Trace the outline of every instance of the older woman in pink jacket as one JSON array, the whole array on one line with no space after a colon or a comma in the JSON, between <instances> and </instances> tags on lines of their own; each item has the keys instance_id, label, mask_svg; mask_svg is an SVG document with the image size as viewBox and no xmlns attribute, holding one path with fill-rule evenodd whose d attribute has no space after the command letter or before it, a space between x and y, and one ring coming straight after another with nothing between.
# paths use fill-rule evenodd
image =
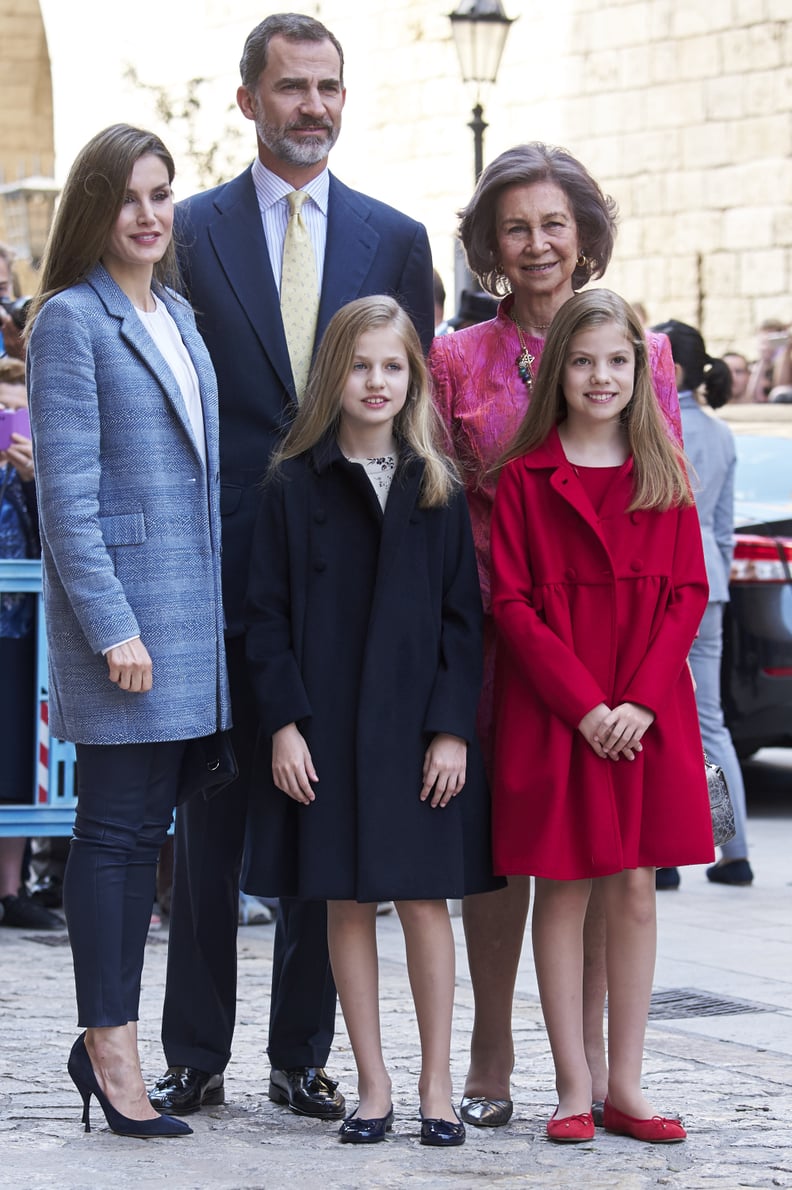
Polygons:
<instances>
[{"instance_id":1,"label":"older woman in pink jacket","mask_svg":"<svg viewBox=\"0 0 792 1190\"><path fill-rule=\"evenodd\" d=\"M477 720L484 753L491 772L494 656L495 635L490 606L490 522L495 486L491 470L509 443L526 411L550 322L561 306L589 281L603 276L613 251L617 208L579 161L565 150L532 142L504 152L487 167L467 208L461 213L460 234L469 265L484 290L502 299L495 319L434 340L429 359L438 407L449 432L452 448L464 479L470 509L485 613L484 681ZM504 891L464 899L463 913L475 1004L470 1066L460 1113L468 1123L489 1128L505 1125L511 1117L510 1076L514 1060L511 1020L513 994L529 905L530 878L513 877ZM605 988L601 916L595 909L586 920L588 973L584 1027L595 1102L604 1098L608 1081L602 1031ZM654 388L672 438L681 443L681 426L672 355L666 336L647 334Z\"/></svg>"}]
</instances>

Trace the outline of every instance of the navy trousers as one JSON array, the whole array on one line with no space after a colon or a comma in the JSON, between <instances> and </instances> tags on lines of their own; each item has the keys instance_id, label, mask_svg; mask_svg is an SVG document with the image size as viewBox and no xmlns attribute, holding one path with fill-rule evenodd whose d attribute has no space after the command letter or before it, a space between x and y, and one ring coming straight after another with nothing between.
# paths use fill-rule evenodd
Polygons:
<instances>
[{"instance_id":1,"label":"navy trousers","mask_svg":"<svg viewBox=\"0 0 792 1190\"><path fill-rule=\"evenodd\" d=\"M80 1027L118 1026L137 1020L144 953L155 893L157 858L171 821L177 794L179 773L185 741L116 745L76 745L78 797L73 835L64 877L63 899L73 957L79 1022Z\"/></svg>"},{"instance_id":2,"label":"navy trousers","mask_svg":"<svg viewBox=\"0 0 792 1190\"><path fill-rule=\"evenodd\" d=\"M240 773L238 780L210 801L195 797L180 807L177 814L174 874L166 988L161 1039L169 1066L191 1066L210 1074L222 1072L230 1059L236 1011L238 898L250 778L258 729L255 701L248 677L242 636L227 640L227 657L234 727L232 737ZM268 1053L273 1068L326 1065L335 1029L336 991L330 970L326 929L326 905L322 902L282 901L279 911L274 946Z\"/></svg>"}]
</instances>

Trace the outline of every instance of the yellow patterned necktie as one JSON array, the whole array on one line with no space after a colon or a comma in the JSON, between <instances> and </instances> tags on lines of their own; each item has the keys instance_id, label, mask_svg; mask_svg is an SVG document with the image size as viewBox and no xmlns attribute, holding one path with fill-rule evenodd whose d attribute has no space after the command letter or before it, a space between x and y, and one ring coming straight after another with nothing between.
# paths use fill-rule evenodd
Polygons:
<instances>
[{"instance_id":1,"label":"yellow patterned necktie","mask_svg":"<svg viewBox=\"0 0 792 1190\"><path fill-rule=\"evenodd\" d=\"M292 370L298 402L302 399L307 382L315 338L319 301L315 255L307 227L301 213L302 205L309 196L303 191L293 191L286 196L291 212L284 239L280 296L282 319Z\"/></svg>"}]
</instances>

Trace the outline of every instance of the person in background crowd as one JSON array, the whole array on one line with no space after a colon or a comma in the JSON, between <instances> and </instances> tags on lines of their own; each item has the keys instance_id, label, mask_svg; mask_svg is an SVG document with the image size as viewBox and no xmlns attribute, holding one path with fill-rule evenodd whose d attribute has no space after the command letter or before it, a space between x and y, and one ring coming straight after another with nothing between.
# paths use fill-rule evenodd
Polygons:
<instances>
[{"instance_id":1,"label":"person in background crowd","mask_svg":"<svg viewBox=\"0 0 792 1190\"><path fill-rule=\"evenodd\" d=\"M707 414L697 397L700 392L710 409L720 408L730 400L733 370L725 360L711 358L697 329L672 319L652 328L670 340L676 370L686 454L691 464L691 479L701 527L709 588L708 604L688 657L695 681L695 694L704 749L711 760L723 768L735 813L736 836L721 848L721 859L707 870L707 878L714 883L747 886L754 880L749 858L745 788L740 765L724 717L721 702L722 617L729 598L729 579L733 550L735 449L733 433L726 423ZM678 887L680 880L677 868L658 869L656 880L658 890Z\"/></svg>"},{"instance_id":2,"label":"person in background crowd","mask_svg":"<svg viewBox=\"0 0 792 1190\"><path fill-rule=\"evenodd\" d=\"M85 1028L73 1045L67 1069L83 1100L83 1123L90 1130L90 1097L95 1095L113 1132L136 1137L179 1137L192 1131L184 1122L158 1114L148 1101L141 1073L137 1037L141 976L154 896L157 856L172 819L188 742L230 727L229 698L222 638L217 391L212 367L189 305L167 285L176 274L172 236L174 163L156 135L122 124L103 129L81 150L67 178L42 262L39 288L31 308L28 353L29 396L39 502L49 668L50 728L59 739L75 741L78 801L64 884L64 904L73 956L79 1026Z\"/></svg>"},{"instance_id":3,"label":"person in background crowd","mask_svg":"<svg viewBox=\"0 0 792 1190\"><path fill-rule=\"evenodd\" d=\"M269 459L303 392L312 354L335 310L356 297L382 292L395 296L413 318L426 351L431 343L434 321L431 256L425 227L391 208L345 186L327 170L327 157L339 134L345 98L342 47L330 31L313 17L285 12L265 19L248 35L242 57L237 103L256 130L258 153L253 165L227 184L192 198L176 209L184 278L217 374L220 397L224 599L227 623L226 644L234 713L234 744L241 776L221 797L206 803L194 798L178 813L167 979L162 1034L168 1069L151 1091L151 1102L162 1111L186 1113L224 1100L224 1071L230 1059L236 1008L238 884L244 844L253 753L259 726L245 658L243 606L257 505ZM284 898L279 903L274 950L268 1053L271 1065L269 1096L301 1116L340 1120L345 1100L325 1068L334 1035L336 992L329 963L325 904Z\"/></svg>"},{"instance_id":4,"label":"person in background crowd","mask_svg":"<svg viewBox=\"0 0 792 1190\"><path fill-rule=\"evenodd\" d=\"M497 300L488 293L463 289L460 295L459 306L455 315L448 320L447 326L454 332L490 320L496 316L498 305Z\"/></svg>"},{"instance_id":5,"label":"person in background crowd","mask_svg":"<svg viewBox=\"0 0 792 1190\"><path fill-rule=\"evenodd\" d=\"M35 596L0 590L0 804L23 804L32 802L35 766ZM0 558L37 558L40 552L31 437L27 435L14 432L6 449L0 449ZM2 836L0 840L0 925L33 930L63 929L62 919L29 897L23 876L27 839ZM21 361L7 357L0 360L0 410L26 409L25 366ZM4 259L0 245L0 284Z\"/></svg>"},{"instance_id":6,"label":"person in background crowd","mask_svg":"<svg viewBox=\"0 0 792 1190\"><path fill-rule=\"evenodd\" d=\"M792 387L792 337L787 327L786 341L780 341L780 348L774 361L773 378L773 386L769 395L769 401L787 399L789 398L779 398L778 389L786 390Z\"/></svg>"},{"instance_id":7,"label":"person in background crowd","mask_svg":"<svg viewBox=\"0 0 792 1190\"><path fill-rule=\"evenodd\" d=\"M644 329L647 329L649 325L649 318L647 308L641 300L631 303L633 309L641 324Z\"/></svg>"},{"instance_id":8,"label":"person in background crowd","mask_svg":"<svg viewBox=\"0 0 792 1190\"><path fill-rule=\"evenodd\" d=\"M748 385L750 377L750 369L749 364L745 356L738 352L731 350L724 353L722 358L729 368L732 377L731 394L728 401L733 404L749 403L750 399L748 395Z\"/></svg>"},{"instance_id":9,"label":"person in background crowd","mask_svg":"<svg viewBox=\"0 0 792 1190\"><path fill-rule=\"evenodd\" d=\"M7 301L13 297L13 289L12 268L13 254L10 248L0 241L0 302ZM3 330L5 325L9 320L9 316L1 304L0 305L0 357L7 355L4 341Z\"/></svg>"},{"instance_id":10,"label":"person in background crowd","mask_svg":"<svg viewBox=\"0 0 792 1190\"><path fill-rule=\"evenodd\" d=\"M495 318L435 340L429 358L437 405L450 434L454 454L465 484L471 514L485 614L484 680L479 709L479 733L490 769L493 743L494 628L490 604L490 519L495 490L493 468L525 415L541 360L545 336L555 316L580 287L603 275L611 258L616 228L616 208L581 163L566 150L534 142L507 150L486 167L468 206L460 215L460 233L470 269L490 296L501 299ZM513 994L529 906L530 878L515 876L506 889L486 896L464 898L463 915L475 1004L470 1066L461 1111L467 1123L493 1128L508 1123L514 1109L509 1090L514 1057L511 1023ZM605 987L603 915L595 892L587 918L585 1032L598 1118L608 1083L603 1037ZM671 348L663 336L647 334L650 367L660 409L672 441L682 441Z\"/></svg>"},{"instance_id":11,"label":"person in background crowd","mask_svg":"<svg viewBox=\"0 0 792 1190\"><path fill-rule=\"evenodd\" d=\"M789 329L785 323L777 319L765 319L759 325L757 332L758 359L752 366L747 389L747 400L760 403L768 401L771 390L775 385L788 382L784 380L785 360L789 358L790 342Z\"/></svg>"},{"instance_id":12,"label":"person in background crowd","mask_svg":"<svg viewBox=\"0 0 792 1190\"><path fill-rule=\"evenodd\" d=\"M433 269L434 320L435 330L435 334L443 333L444 317L444 310L446 298L446 293L443 281L437 269Z\"/></svg>"},{"instance_id":13,"label":"person in background crowd","mask_svg":"<svg viewBox=\"0 0 792 1190\"><path fill-rule=\"evenodd\" d=\"M13 273L14 254L11 248L0 241L0 357L7 355L18 360L25 361L25 351L22 333L23 321L19 316L15 319L7 308L8 303L12 303L16 295L16 291Z\"/></svg>"}]
</instances>

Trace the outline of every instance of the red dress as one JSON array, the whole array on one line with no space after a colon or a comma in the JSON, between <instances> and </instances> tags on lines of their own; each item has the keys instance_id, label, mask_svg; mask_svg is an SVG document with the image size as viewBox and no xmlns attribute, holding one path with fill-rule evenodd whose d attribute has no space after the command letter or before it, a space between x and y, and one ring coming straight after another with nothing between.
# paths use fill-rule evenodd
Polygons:
<instances>
[{"instance_id":1,"label":"red dress","mask_svg":"<svg viewBox=\"0 0 792 1190\"><path fill-rule=\"evenodd\" d=\"M492 522L492 604L499 637L495 687L496 713L495 776L493 794L493 847L496 872L566 880L601 876L640 866L673 866L712 861L714 856L707 789L694 695L686 658L707 602L707 583L696 507L626 512L632 498L633 460L618 468L597 512L573 466L567 462L556 430L545 444L506 466L499 480ZM576 727L586 713L602 701L611 707L628 700L650 708L657 717L643 738L643 751L632 761L599 759Z\"/></svg>"}]
</instances>

